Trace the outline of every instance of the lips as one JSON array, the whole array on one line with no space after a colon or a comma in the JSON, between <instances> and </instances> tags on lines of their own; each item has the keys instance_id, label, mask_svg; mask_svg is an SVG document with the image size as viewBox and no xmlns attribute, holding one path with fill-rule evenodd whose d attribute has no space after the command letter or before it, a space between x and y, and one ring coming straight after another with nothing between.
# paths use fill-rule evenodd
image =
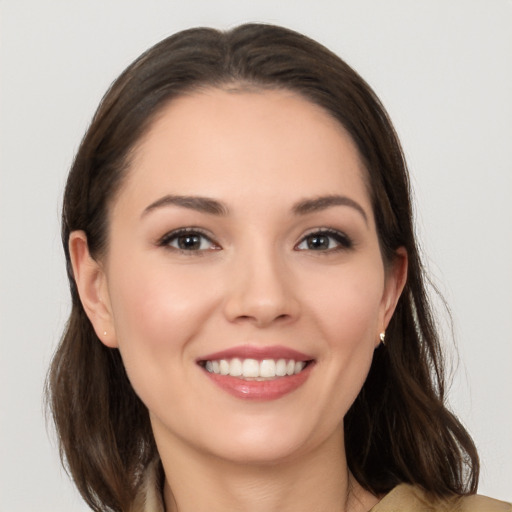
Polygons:
<instances>
[{"instance_id":1,"label":"lips","mask_svg":"<svg viewBox=\"0 0 512 512\"><path fill-rule=\"evenodd\" d=\"M308 355L287 347L278 346L266 347L246 345L206 355L196 361L204 370L209 379L225 391L238 398L245 399L271 400L279 398L298 389L308 378L314 363L314 359Z\"/></svg>"},{"instance_id":2,"label":"lips","mask_svg":"<svg viewBox=\"0 0 512 512\"><path fill-rule=\"evenodd\" d=\"M290 348L282 346L273 346L269 347L250 345L246 345L242 346L236 347L206 355L197 361L217 360L237 358L244 359L250 358L258 360L271 359L285 359L299 361L308 361L313 359L311 356Z\"/></svg>"}]
</instances>

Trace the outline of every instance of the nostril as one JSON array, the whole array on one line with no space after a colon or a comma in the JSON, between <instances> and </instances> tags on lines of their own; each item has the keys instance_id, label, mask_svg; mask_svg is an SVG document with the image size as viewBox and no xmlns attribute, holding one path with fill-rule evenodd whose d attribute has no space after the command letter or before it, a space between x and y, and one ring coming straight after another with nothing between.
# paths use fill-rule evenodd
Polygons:
<instances>
[{"instance_id":1,"label":"nostril","mask_svg":"<svg viewBox=\"0 0 512 512\"><path fill-rule=\"evenodd\" d=\"M233 320L236 322L250 322L256 324L254 325L262 326L274 323L283 323L289 320L292 316L285 313L274 316L271 314L268 315L259 313L254 315L239 315Z\"/></svg>"},{"instance_id":2,"label":"nostril","mask_svg":"<svg viewBox=\"0 0 512 512\"><path fill-rule=\"evenodd\" d=\"M229 321L237 323L251 322L260 327L274 323L283 324L297 318L300 309L298 303L293 296L283 293L283 290L272 289L272 287L260 287L255 288L245 287L241 287L236 289L227 296L224 305L224 312Z\"/></svg>"}]
</instances>

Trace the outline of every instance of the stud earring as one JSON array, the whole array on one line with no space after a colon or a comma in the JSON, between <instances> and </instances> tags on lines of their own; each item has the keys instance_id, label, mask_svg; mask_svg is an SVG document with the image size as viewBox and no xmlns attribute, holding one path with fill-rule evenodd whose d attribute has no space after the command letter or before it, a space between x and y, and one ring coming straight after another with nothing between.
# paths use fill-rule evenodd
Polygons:
<instances>
[{"instance_id":1,"label":"stud earring","mask_svg":"<svg viewBox=\"0 0 512 512\"><path fill-rule=\"evenodd\" d=\"M104 331L103 335L106 336L107 335L107 331Z\"/></svg>"},{"instance_id":2,"label":"stud earring","mask_svg":"<svg viewBox=\"0 0 512 512\"><path fill-rule=\"evenodd\" d=\"M385 345L385 339L386 335L385 332L381 332L379 336L380 340L383 345Z\"/></svg>"}]
</instances>

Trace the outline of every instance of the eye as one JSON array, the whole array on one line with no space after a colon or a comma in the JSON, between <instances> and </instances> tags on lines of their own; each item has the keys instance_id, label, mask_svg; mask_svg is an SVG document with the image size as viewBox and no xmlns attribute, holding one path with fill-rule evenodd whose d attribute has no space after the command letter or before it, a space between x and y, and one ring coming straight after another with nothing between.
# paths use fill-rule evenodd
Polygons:
<instances>
[{"instance_id":1,"label":"eye","mask_svg":"<svg viewBox=\"0 0 512 512\"><path fill-rule=\"evenodd\" d=\"M210 238L199 230L186 228L174 231L167 234L159 241L159 245L186 252L194 252L211 250L215 250L219 249L219 246L213 242Z\"/></svg>"},{"instance_id":2,"label":"eye","mask_svg":"<svg viewBox=\"0 0 512 512\"><path fill-rule=\"evenodd\" d=\"M349 237L340 231L328 229L321 229L323 230L316 231L309 234L302 239L296 247L296 250L307 250L321 252L341 250L352 248L353 244Z\"/></svg>"}]
</instances>

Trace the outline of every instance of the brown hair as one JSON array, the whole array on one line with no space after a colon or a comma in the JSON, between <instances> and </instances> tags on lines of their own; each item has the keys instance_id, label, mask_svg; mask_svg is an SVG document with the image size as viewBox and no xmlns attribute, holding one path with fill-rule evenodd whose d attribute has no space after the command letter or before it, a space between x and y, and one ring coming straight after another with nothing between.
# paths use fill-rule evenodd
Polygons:
<instances>
[{"instance_id":1,"label":"brown hair","mask_svg":"<svg viewBox=\"0 0 512 512\"><path fill-rule=\"evenodd\" d=\"M369 86L341 59L316 42L290 30L268 25L248 24L226 32L201 28L188 30L169 37L143 54L121 74L105 95L80 146L68 178L63 204L62 235L72 299L72 312L51 367L48 380L49 405L59 434L61 454L82 496L94 510L127 511L133 501L143 470L157 454L147 410L129 384L118 350L105 347L96 336L80 302L72 272L68 247L70 232L84 229L92 256L100 259L108 247L108 208L120 186L133 149L163 106L174 98L202 87L243 86L292 90L322 107L341 123L353 138L365 163L378 234L385 263L391 261L398 247L405 247L409 257L408 280L387 331L386 346L376 350L368 378L345 418L346 453L350 470L363 487L376 494L385 493L401 482L414 483L437 497L476 492L479 464L473 441L455 416L446 408L443 360L437 330L425 289L425 278L414 235L407 168L397 137L385 110Z\"/></svg>"}]
</instances>

